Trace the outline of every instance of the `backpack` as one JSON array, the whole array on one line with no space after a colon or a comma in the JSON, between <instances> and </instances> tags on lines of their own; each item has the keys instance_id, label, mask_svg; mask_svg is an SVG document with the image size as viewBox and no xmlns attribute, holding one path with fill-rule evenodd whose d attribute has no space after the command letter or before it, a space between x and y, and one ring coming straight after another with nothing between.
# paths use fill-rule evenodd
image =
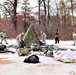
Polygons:
<instances>
[{"instance_id":1,"label":"backpack","mask_svg":"<svg viewBox=\"0 0 76 75\"><path fill-rule=\"evenodd\" d=\"M39 63L39 57L35 55L32 55L28 57L22 62L26 63L24 62L33 63Z\"/></svg>"},{"instance_id":2,"label":"backpack","mask_svg":"<svg viewBox=\"0 0 76 75\"><path fill-rule=\"evenodd\" d=\"M28 48L24 47L25 48L21 48L17 51L19 56L28 55L29 53L29 52Z\"/></svg>"}]
</instances>

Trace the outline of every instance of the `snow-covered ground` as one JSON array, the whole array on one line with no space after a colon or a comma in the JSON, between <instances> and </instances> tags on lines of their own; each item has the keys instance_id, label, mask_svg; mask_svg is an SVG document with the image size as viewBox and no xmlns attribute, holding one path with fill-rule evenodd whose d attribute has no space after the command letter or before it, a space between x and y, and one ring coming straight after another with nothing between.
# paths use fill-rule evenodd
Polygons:
<instances>
[{"instance_id":1,"label":"snow-covered ground","mask_svg":"<svg viewBox=\"0 0 76 75\"><path fill-rule=\"evenodd\" d=\"M72 40L64 41L60 41L59 44L55 44L55 41L53 40L46 40L46 44L53 45L51 44L58 46L62 48L65 48L76 49L76 46L74 46L74 41Z\"/></svg>"},{"instance_id":2,"label":"snow-covered ground","mask_svg":"<svg viewBox=\"0 0 76 75\"><path fill-rule=\"evenodd\" d=\"M51 45L56 45L62 47L72 48L76 48L76 46L74 46L74 41L72 40L64 41L60 41L59 44L55 44L55 40L48 40L47 38L46 43L46 44ZM7 39L7 43L8 42L7 46L12 45L17 45L17 43L15 39ZM5 44L5 41L3 41L3 44Z\"/></svg>"},{"instance_id":3,"label":"snow-covered ground","mask_svg":"<svg viewBox=\"0 0 76 75\"><path fill-rule=\"evenodd\" d=\"M44 53L38 52L40 53L33 52L33 54L37 54L38 55L40 60L39 59L40 63L35 64L23 63L24 59L28 56L18 56L17 52L13 54L11 53L0 53L0 75L76 75L76 63L65 63L58 61L51 57L47 57L42 54ZM76 46L73 46L74 42L72 41L60 41L60 43L59 44L55 44L54 41L55 40L47 40L46 43L51 45L52 44L59 46L64 48L64 47L68 48L72 48L76 49ZM16 40L14 39L9 39L7 40L9 44L7 45L17 45ZM2 43L5 44L5 42ZM13 48L10 49L13 50Z\"/></svg>"},{"instance_id":4,"label":"snow-covered ground","mask_svg":"<svg viewBox=\"0 0 76 75\"><path fill-rule=\"evenodd\" d=\"M15 39L7 39L8 44L6 45L17 45L17 43ZM6 44L4 40L2 43L2 44ZM1 42L1 38L0 40Z\"/></svg>"}]
</instances>

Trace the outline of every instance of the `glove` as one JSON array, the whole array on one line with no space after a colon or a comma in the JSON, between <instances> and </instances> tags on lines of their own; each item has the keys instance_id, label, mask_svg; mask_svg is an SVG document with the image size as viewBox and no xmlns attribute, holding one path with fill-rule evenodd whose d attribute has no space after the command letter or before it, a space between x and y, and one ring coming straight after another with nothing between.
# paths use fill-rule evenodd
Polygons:
<instances>
[{"instance_id":1,"label":"glove","mask_svg":"<svg viewBox=\"0 0 76 75\"><path fill-rule=\"evenodd\" d=\"M5 39L7 38L5 37L4 37Z\"/></svg>"}]
</instances>

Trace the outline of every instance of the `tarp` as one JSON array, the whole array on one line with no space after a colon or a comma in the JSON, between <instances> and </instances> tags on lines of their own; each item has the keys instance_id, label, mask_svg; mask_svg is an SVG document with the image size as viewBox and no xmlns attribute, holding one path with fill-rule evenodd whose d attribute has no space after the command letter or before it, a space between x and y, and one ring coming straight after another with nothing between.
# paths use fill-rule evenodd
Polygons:
<instances>
[{"instance_id":1,"label":"tarp","mask_svg":"<svg viewBox=\"0 0 76 75\"><path fill-rule=\"evenodd\" d=\"M65 52L65 54L60 58L65 59L76 59L76 54L75 56L74 52L69 49Z\"/></svg>"},{"instance_id":2,"label":"tarp","mask_svg":"<svg viewBox=\"0 0 76 75\"><path fill-rule=\"evenodd\" d=\"M67 51L59 51L56 53L54 53L54 55L55 59L65 62L76 62L76 56L73 50L72 52L70 49L65 50Z\"/></svg>"},{"instance_id":3,"label":"tarp","mask_svg":"<svg viewBox=\"0 0 76 75\"><path fill-rule=\"evenodd\" d=\"M60 58L64 55L65 51L58 50L57 52L55 51L53 51L53 55L56 60L60 60Z\"/></svg>"},{"instance_id":4,"label":"tarp","mask_svg":"<svg viewBox=\"0 0 76 75\"><path fill-rule=\"evenodd\" d=\"M60 59L61 61L66 62L76 62L76 56L74 52L69 49L68 49Z\"/></svg>"}]
</instances>

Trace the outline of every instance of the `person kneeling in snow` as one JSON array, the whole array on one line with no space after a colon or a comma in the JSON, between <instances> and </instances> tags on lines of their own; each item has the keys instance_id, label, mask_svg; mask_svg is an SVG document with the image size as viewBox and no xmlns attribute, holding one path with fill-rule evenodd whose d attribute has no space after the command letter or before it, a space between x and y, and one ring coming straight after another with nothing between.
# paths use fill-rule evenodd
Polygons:
<instances>
[{"instance_id":1,"label":"person kneeling in snow","mask_svg":"<svg viewBox=\"0 0 76 75\"><path fill-rule=\"evenodd\" d=\"M25 32L20 33L16 38L17 44L18 44L18 48L23 48L25 46L24 43L23 39L24 33Z\"/></svg>"}]
</instances>

